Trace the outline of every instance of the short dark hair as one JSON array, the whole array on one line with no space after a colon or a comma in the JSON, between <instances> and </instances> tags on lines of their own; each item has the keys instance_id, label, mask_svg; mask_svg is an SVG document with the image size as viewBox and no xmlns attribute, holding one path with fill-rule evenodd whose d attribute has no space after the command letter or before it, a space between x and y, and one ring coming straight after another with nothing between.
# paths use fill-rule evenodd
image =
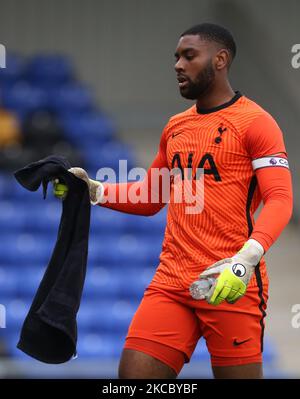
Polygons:
<instances>
[{"instance_id":1,"label":"short dark hair","mask_svg":"<svg viewBox=\"0 0 300 399\"><path fill-rule=\"evenodd\" d=\"M188 35L198 35L205 40L214 41L221 44L229 51L231 55L231 59L233 60L236 54L236 44L232 35L229 30L219 25L210 23L201 23L203 24L196 25L190 28L181 34L181 37Z\"/></svg>"}]
</instances>

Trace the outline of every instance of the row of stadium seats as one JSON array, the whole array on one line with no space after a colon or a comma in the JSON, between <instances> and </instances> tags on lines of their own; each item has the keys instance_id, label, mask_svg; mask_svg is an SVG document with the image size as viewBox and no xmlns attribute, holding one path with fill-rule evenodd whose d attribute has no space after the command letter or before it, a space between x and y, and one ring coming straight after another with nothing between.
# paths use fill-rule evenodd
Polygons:
<instances>
[{"instance_id":1,"label":"row of stadium seats","mask_svg":"<svg viewBox=\"0 0 300 399\"><path fill-rule=\"evenodd\" d=\"M21 80L11 85L3 85L1 92L2 103L6 109L15 111L22 116L31 111L38 109L49 109L63 115L70 113L82 113L91 112L95 110L93 103L92 95L89 89L75 82L69 83L53 88L43 88L36 86L34 86L25 80Z\"/></svg>"},{"instance_id":2,"label":"row of stadium seats","mask_svg":"<svg viewBox=\"0 0 300 399\"><path fill-rule=\"evenodd\" d=\"M17 238L22 237L22 233L32 234L32 240L35 240L34 233L43 233L46 240L57 232L61 213L61 206L58 201L48 201L47 198L44 202L40 197L40 201L33 202L19 200L9 201L0 201L0 237L2 232L4 235L14 234ZM152 217L144 218L144 217L116 212L106 209L98 207L92 208L91 223L91 232L99 234L99 238L103 239L104 236L131 234L148 234L152 232L155 237L159 233L159 240L164 230L164 225L166 218L166 214L165 210ZM39 235L36 239L38 245L43 236ZM93 245L93 236L90 241ZM135 245L133 239L131 244ZM114 242L117 237L113 237Z\"/></svg>"},{"instance_id":3,"label":"row of stadium seats","mask_svg":"<svg viewBox=\"0 0 300 399\"><path fill-rule=\"evenodd\" d=\"M83 294L87 299L92 298L126 298L131 299L141 298L145 288L150 283L154 273L153 267L139 265L131 266L121 264L116 269L109 266L88 266ZM45 268L34 266L25 266L21 263L19 267L14 266L9 268L0 265L0 283L1 301L10 301L15 298L27 300L32 299L44 274Z\"/></svg>"},{"instance_id":4,"label":"row of stadium seats","mask_svg":"<svg viewBox=\"0 0 300 399\"><path fill-rule=\"evenodd\" d=\"M8 53L6 57L6 68L0 70L0 81L2 85L6 83L12 83L22 79L26 79L32 83L37 85L48 86L58 85L73 80L75 74L73 65L66 55L52 54L39 54L28 59L18 54Z\"/></svg>"},{"instance_id":5,"label":"row of stadium seats","mask_svg":"<svg viewBox=\"0 0 300 399\"><path fill-rule=\"evenodd\" d=\"M90 240L88 257L90 264L108 263L114 265L120 265L129 266L133 263L138 263L143 265L156 260L161 248L161 241L158 239L151 240L147 237L143 239L130 235L119 236L115 235L94 238ZM46 264L49 260L54 247L54 242L49 240L49 236L45 239L41 239L39 235L35 236L31 234L11 235L6 234L0 237L0 263L10 265Z\"/></svg>"}]
</instances>

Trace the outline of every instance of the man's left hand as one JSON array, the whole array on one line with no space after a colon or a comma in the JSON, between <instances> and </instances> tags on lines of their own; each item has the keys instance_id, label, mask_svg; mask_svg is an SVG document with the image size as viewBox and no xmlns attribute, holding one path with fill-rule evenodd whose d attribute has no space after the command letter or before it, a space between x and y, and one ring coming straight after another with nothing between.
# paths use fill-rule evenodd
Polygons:
<instances>
[{"instance_id":1,"label":"man's left hand","mask_svg":"<svg viewBox=\"0 0 300 399\"><path fill-rule=\"evenodd\" d=\"M234 303L245 294L250 279L264 252L262 245L254 239L249 239L239 252L231 258L222 259L205 270L199 277L200 278L216 277L217 279L215 284L211 288L206 297L207 302L213 305L218 305L225 300L230 303Z\"/></svg>"}]
</instances>

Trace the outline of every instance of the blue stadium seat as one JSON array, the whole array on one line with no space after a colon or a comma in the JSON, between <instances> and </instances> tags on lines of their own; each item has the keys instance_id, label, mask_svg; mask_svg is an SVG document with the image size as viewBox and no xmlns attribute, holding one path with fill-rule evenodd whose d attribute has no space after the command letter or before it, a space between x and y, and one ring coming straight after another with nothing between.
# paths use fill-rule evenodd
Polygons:
<instances>
[{"instance_id":1,"label":"blue stadium seat","mask_svg":"<svg viewBox=\"0 0 300 399\"><path fill-rule=\"evenodd\" d=\"M88 298L92 299L93 297L98 298L114 298L118 296L120 289L119 285L120 283L119 272L117 275L107 267L88 267L83 291L83 296L88 299Z\"/></svg>"},{"instance_id":2,"label":"blue stadium seat","mask_svg":"<svg viewBox=\"0 0 300 399\"><path fill-rule=\"evenodd\" d=\"M46 236L44 237L40 235L28 234L23 233L19 234L6 234L2 232L0 236L0 263L14 264L20 268L20 272L23 265L34 264L40 264L45 265L49 262L53 249L54 243L49 241Z\"/></svg>"},{"instance_id":3,"label":"blue stadium seat","mask_svg":"<svg viewBox=\"0 0 300 399\"><path fill-rule=\"evenodd\" d=\"M24 65L25 65L23 57L19 55L11 53L7 53L6 56L6 68L0 68L0 78L1 86L2 88L6 86L7 85L11 85L17 81L17 80L21 80L23 78L24 70Z\"/></svg>"},{"instance_id":4,"label":"blue stadium seat","mask_svg":"<svg viewBox=\"0 0 300 399\"><path fill-rule=\"evenodd\" d=\"M144 267L141 265L139 266L126 268L118 272L120 280L119 289L119 296L122 297L129 298L137 300L141 300L143 296L144 292L146 288L151 282L155 272L155 267Z\"/></svg>"},{"instance_id":5,"label":"blue stadium seat","mask_svg":"<svg viewBox=\"0 0 300 399\"><path fill-rule=\"evenodd\" d=\"M77 318L78 324L78 328L82 331L107 332L116 332L121 334L125 334L133 316L138 306L138 302L119 300L109 300L99 300L95 301L89 300L83 300L80 307Z\"/></svg>"},{"instance_id":6,"label":"blue stadium seat","mask_svg":"<svg viewBox=\"0 0 300 399\"><path fill-rule=\"evenodd\" d=\"M144 217L132 215L130 219L129 227L129 231L135 233L149 235L157 237L163 238L164 233L166 225L166 220L167 206L155 215L148 217Z\"/></svg>"},{"instance_id":7,"label":"blue stadium seat","mask_svg":"<svg viewBox=\"0 0 300 399\"><path fill-rule=\"evenodd\" d=\"M112 249L112 245L108 246L106 246L103 242L102 237L98 237L93 235L90 235L88 247L88 260L89 264L97 265L106 263L100 261L101 257L103 257L103 251L108 251Z\"/></svg>"},{"instance_id":8,"label":"blue stadium seat","mask_svg":"<svg viewBox=\"0 0 300 399\"><path fill-rule=\"evenodd\" d=\"M71 83L69 84L63 85L49 91L49 104L50 108L59 113L77 113L91 111L93 108L93 101L91 93L89 89L76 83Z\"/></svg>"},{"instance_id":9,"label":"blue stadium seat","mask_svg":"<svg viewBox=\"0 0 300 399\"><path fill-rule=\"evenodd\" d=\"M9 199L11 198L12 190L12 180L10 175L2 173L0 173L0 200L4 200Z\"/></svg>"},{"instance_id":10,"label":"blue stadium seat","mask_svg":"<svg viewBox=\"0 0 300 399\"><path fill-rule=\"evenodd\" d=\"M25 226L26 230L33 233L38 232L43 232L47 235L46 239L53 238L52 243L54 246L56 235L58 231L62 210L62 206L59 200L54 201L42 200L34 204L36 205L32 208L28 207L25 208L26 215L25 222Z\"/></svg>"},{"instance_id":11,"label":"blue stadium seat","mask_svg":"<svg viewBox=\"0 0 300 399\"><path fill-rule=\"evenodd\" d=\"M143 239L133 235L108 235L100 238L92 236L89 243L89 260L93 263L97 262L102 264L109 263L117 265L130 266L133 264L140 264L142 265L149 262L149 257L154 258L154 253L158 257L157 249L153 246L153 242L148 239Z\"/></svg>"},{"instance_id":12,"label":"blue stadium seat","mask_svg":"<svg viewBox=\"0 0 300 399\"><path fill-rule=\"evenodd\" d=\"M155 268L144 267L140 265L135 267L125 267L115 268L99 266L97 267L88 267L84 288L84 296L87 298L115 298L141 299L145 289L150 283L154 274Z\"/></svg>"},{"instance_id":13,"label":"blue stadium seat","mask_svg":"<svg viewBox=\"0 0 300 399\"><path fill-rule=\"evenodd\" d=\"M14 271L9 268L6 266L2 265L1 267L0 265L0 299L1 297L0 303L5 304L8 298L13 298L17 293L17 280Z\"/></svg>"},{"instance_id":14,"label":"blue stadium seat","mask_svg":"<svg viewBox=\"0 0 300 399\"><path fill-rule=\"evenodd\" d=\"M96 147L98 150L104 142L113 139L115 132L115 127L111 120L102 114L94 112L82 113L83 114L67 113L63 114L61 109L61 122L67 136L73 143L78 144L83 151L91 150Z\"/></svg>"},{"instance_id":15,"label":"blue stadium seat","mask_svg":"<svg viewBox=\"0 0 300 399\"><path fill-rule=\"evenodd\" d=\"M89 263L94 264L107 264L105 263L111 264L112 260L110 255L111 251L115 251L115 241L119 235L110 235L100 236L96 235L90 235L88 253L88 259Z\"/></svg>"},{"instance_id":16,"label":"blue stadium seat","mask_svg":"<svg viewBox=\"0 0 300 399\"><path fill-rule=\"evenodd\" d=\"M33 202L39 201L43 204L43 196L42 187L41 187L36 191L30 191L25 188L21 185L17 181L14 177L10 176L9 185L10 198L9 198L12 202L16 202L16 206L24 203L25 201L27 206L31 204L31 207Z\"/></svg>"},{"instance_id":17,"label":"blue stadium seat","mask_svg":"<svg viewBox=\"0 0 300 399\"><path fill-rule=\"evenodd\" d=\"M10 201L6 200L4 201L0 201L0 230L9 234L13 232L18 233L25 232L32 233L43 232L47 235L47 239L52 240L53 244L57 235L61 214L61 204L57 201L42 201L30 202Z\"/></svg>"},{"instance_id":18,"label":"blue stadium seat","mask_svg":"<svg viewBox=\"0 0 300 399\"><path fill-rule=\"evenodd\" d=\"M8 233L19 232L23 230L25 226L26 217L26 213L23 207L18 206L13 202L7 200L5 201L0 201L0 231Z\"/></svg>"},{"instance_id":19,"label":"blue stadium seat","mask_svg":"<svg viewBox=\"0 0 300 399\"><path fill-rule=\"evenodd\" d=\"M111 168L115 171L118 182L119 176L119 160L127 160L127 171L122 172L125 173L127 179L127 172L136 165L132 150L129 146L123 143L111 141L103 145L99 148L88 148L87 151L86 161L89 168L96 170L104 167ZM101 180L98 176L98 180Z\"/></svg>"},{"instance_id":20,"label":"blue stadium seat","mask_svg":"<svg viewBox=\"0 0 300 399\"><path fill-rule=\"evenodd\" d=\"M15 274L15 278L17 282L17 292L19 297L25 299L29 300L33 300L35 294L44 275L45 269L40 267L38 268L34 266L20 266L20 267L12 269Z\"/></svg>"},{"instance_id":21,"label":"blue stadium seat","mask_svg":"<svg viewBox=\"0 0 300 399\"><path fill-rule=\"evenodd\" d=\"M6 328L4 331L6 335L10 335L14 333L20 333L23 323L28 312L32 302L17 298L12 300L6 304Z\"/></svg>"},{"instance_id":22,"label":"blue stadium seat","mask_svg":"<svg viewBox=\"0 0 300 399\"><path fill-rule=\"evenodd\" d=\"M28 63L27 68L27 76L28 80L37 85L41 85L43 86L48 85L49 87L54 86L60 85L69 81L72 80L74 74L73 67L69 59L65 56L57 54L41 54L32 58L32 60Z\"/></svg>"},{"instance_id":23,"label":"blue stadium seat","mask_svg":"<svg viewBox=\"0 0 300 399\"><path fill-rule=\"evenodd\" d=\"M95 239L101 235L114 234L120 234L126 232L128 225L129 220L128 215L120 212L116 212L110 209L103 208L98 206L96 207L92 207L91 212L91 232L95 234Z\"/></svg>"},{"instance_id":24,"label":"blue stadium seat","mask_svg":"<svg viewBox=\"0 0 300 399\"><path fill-rule=\"evenodd\" d=\"M48 103L48 98L46 92L41 89L37 87L32 86L25 81L20 81L7 90L3 90L1 96L4 107L15 112L22 119L30 112L34 110L41 109L47 107Z\"/></svg>"},{"instance_id":25,"label":"blue stadium seat","mask_svg":"<svg viewBox=\"0 0 300 399\"><path fill-rule=\"evenodd\" d=\"M20 328L19 328L15 330L17 331L9 332L11 333L7 334L5 344L7 351L11 357L15 358L19 360L29 360L33 358L31 358L23 352L17 348L17 344L19 340L20 334Z\"/></svg>"},{"instance_id":26,"label":"blue stadium seat","mask_svg":"<svg viewBox=\"0 0 300 399\"><path fill-rule=\"evenodd\" d=\"M115 358L119 358L121 354L125 340L125 335L115 334L92 333L88 333L79 334L77 346L77 353L79 359L90 358L108 359Z\"/></svg>"}]
</instances>

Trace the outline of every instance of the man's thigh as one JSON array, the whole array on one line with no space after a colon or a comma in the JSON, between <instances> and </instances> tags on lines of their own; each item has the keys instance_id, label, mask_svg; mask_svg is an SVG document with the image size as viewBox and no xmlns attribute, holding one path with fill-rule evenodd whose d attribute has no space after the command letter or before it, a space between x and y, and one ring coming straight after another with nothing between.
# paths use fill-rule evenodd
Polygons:
<instances>
[{"instance_id":1,"label":"man's thigh","mask_svg":"<svg viewBox=\"0 0 300 399\"><path fill-rule=\"evenodd\" d=\"M131 376L127 378L134 378L134 375L139 375L136 378L149 378L155 374L161 363L173 371L177 375L183 366L189 359L200 337L201 333L198 320L193 310L169 296L163 291L157 290L152 288L146 290L144 297L138 309L133 318L128 331L120 364L120 376L127 379L126 374ZM133 352L139 352L144 355L139 355ZM153 362L149 357L156 360ZM144 370L141 375L141 369ZM156 378L160 378L156 374Z\"/></svg>"},{"instance_id":2,"label":"man's thigh","mask_svg":"<svg viewBox=\"0 0 300 399\"><path fill-rule=\"evenodd\" d=\"M141 351L137 350L128 349L124 349L121 356L119 367L119 378L124 379L173 379L177 377L177 372L172 368L165 363Z\"/></svg>"},{"instance_id":3,"label":"man's thigh","mask_svg":"<svg viewBox=\"0 0 300 399\"><path fill-rule=\"evenodd\" d=\"M263 374L262 363L255 363L255 358L249 361L252 363L236 366L213 366L212 368L214 377L218 379L259 379L263 378Z\"/></svg>"}]
</instances>

